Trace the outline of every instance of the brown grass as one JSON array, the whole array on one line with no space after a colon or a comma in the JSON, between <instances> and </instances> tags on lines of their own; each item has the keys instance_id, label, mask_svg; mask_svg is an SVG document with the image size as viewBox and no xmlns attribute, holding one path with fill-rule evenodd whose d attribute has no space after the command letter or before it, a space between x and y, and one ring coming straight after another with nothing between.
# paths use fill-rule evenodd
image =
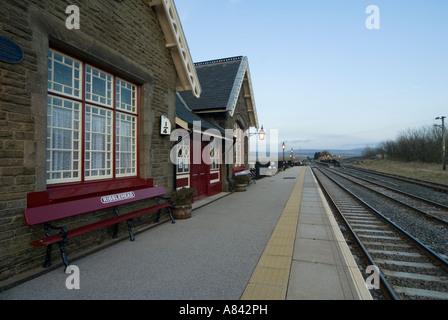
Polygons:
<instances>
[{"instance_id":1,"label":"brown grass","mask_svg":"<svg viewBox=\"0 0 448 320\"><path fill-rule=\"evenodd\" d=\"M417 178L417 179L434 181L448 184L448 171L442 171L442 164L434 164L418 162L403 162L384 160L365 160L357 163L352 163L357 167L374 170L387 173L395 174L408 177Z\"/></svg>"}]
</instances>

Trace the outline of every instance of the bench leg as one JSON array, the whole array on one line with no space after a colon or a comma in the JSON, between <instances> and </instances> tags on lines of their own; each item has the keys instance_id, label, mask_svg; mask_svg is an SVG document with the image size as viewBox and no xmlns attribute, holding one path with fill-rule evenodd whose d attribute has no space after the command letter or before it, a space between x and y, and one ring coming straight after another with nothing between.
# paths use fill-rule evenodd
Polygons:
<instances>
[{"instance_id":1,"label":"bench leg","mask_svg":"<svg viewBox=\"0 0 448 320\"><path fill-rule=\"evenodd\" d=\"M114 225L113 228L113 238L118 238L118 235L119 223L118 223Z\"/></svg>"},{"instance_id":2,"label":"bench leg","mask_svg":"<svg viewBox=\"0 0 448 320\"><path fill-rule=\"evenodd\" d=\"M130 239L130 241L135 241L135 238L132 230L132 226L131 221L134 219L129 219L131 220L127 220L128 228Z\"/></svg>"},{"instance_id":3,"label":"bench leg","mask_svg":"<svg viewBox=\"0 0 448 320\"><path fill-rule=\"evenodd\" d=\"M49 268L51 265L52 248L52 245L48 245L46 248L46 253L45 262L44 260L43 268Z\"/></svg>"},{"instance_id":4,"label":"bench leg","mask_svg":"<svg viewBox=\"0 0 448 320\"><path fill-rule=\"evenodd\" d=\"M170 207L166 208L168 209L169 215L173 225L174 224L176 223L176 222L172 214L172 208ZM161 210L163 209L159 209L157 215L156 220L156 222L157 224L160 220Z\"/></svg>"},{"instance_id":5,"label":"bench leg","mask_svg":"<svg viewBox=\"0 0 448 320\"><path fill-rule=\"evenodd\" d=\"M68 230L65 228L61 228L59 234L62 237L63 241L58 242L58 244L61 254L62 260L65 266L64 271L66 270L66 269L70 264L68 260L65 247L65 243L69 242L68 241Z\"/></svg>"},{"instance_id":6,"label":"bench leg","mask_svg":"<svg viewBox=\"0 0 448 320\"><path fill-rule=\"evenodd\" d=\"M69 260L68 260L65 247L64 242L58 242L59 248L61 253L61 257L63 262L65 266L64 270L70 265Z\"/></svg>"},{"instance_id":7,"label":"bench leg","mask_svg":"<svg viewBox=\"0 0 448 320\"><path fill-rule=\"evenodd\" d=\"M132 229L132 226L130 221L127 221L128 227L130 238L131 241L134 241L135 239ZM113 230L113 238L118 238L119 223L118 223L114 225ZM131 220L133 220L132 218Z\"/></svg>"},{"instance_id":8,"label":"bench leg","mask_svg":"<svg viewBox=\"0 0 448 320\"><path fill-rule=\"evenodd\" d=\"M52 245L48 245L46 248L46 255L45 260L43 266L43 268L49 268L51 265L52 247ZM44 224L44 231L47 237L50 237L51 235L51 234L50 230L53 226L49 223L48 222Z\"/></svg>"},{"instance_id":9,"label":"bench leg","mask_svg":"<svg viewBox=\"0 0 448 320\"><path fill-rule=\"evenodd\" d=\"M161 199L164 199L168 200L171 205L172 206L167 207L169 214L171 220L174 225L176 222L172 214L172 210L173 200L170 198L165 198L161 197L163 198L157 198L157 204L161 204ZM157 224L160 220L161 210L163 209L159 209L157 215L156 220Z\"/></svg>"},{"instance_id":10,"label":"bench leg","mask_svg":"<svg viewBox=\"0 0 448 320\"><path fill-rule=\"evenodd\" d=\"M133 233L131 221L135 220L133 218L128 220L127 221L128 228L130 239L130 241L135 241L135 238ZM113 234L113 238L118 238L118 235L119 223L118 223L114 225L113 229L114 233ZM116 207L114 210L116 216L120 216L119 210Z\"/></svg>"},{"instance_id":11,"label":"bench leg","mask_svg":"<svg viewBox=\"0 0 448 320\"><path fill-rule=\"evenodd\" d=\"M44 230L47 236L51 236L51 234L50 230L52 229L56 230L60 230L59 234L62 238L63 240L59 242L58 243L65 268L69 265L69 262L67 258L66 250L64 244L68 241L67 237L68 233L67 229L65 228L56 227L47 222L44 226ZM43 266L43 268L49 268L51 265L52 248L52 244L51 244L47 246L46 251L46 255L45 260Z\"/></svg>"},{"instance_id":12,"label":"bench leg","mask_svg":"<svg viewBox=\"0 0 448 320\"><path fill-rule=\"evenodd\" d=\"M65 269L70 265L69 260L68 260L65 247L64 242L58 242L58 244L61 254L62 262L64 263L65 267ZM52 249L52 245L48 245L46 249L46 254L45 261L43 265L43 268L47 268L51 267L52 263L51 264Z\"/></svg>"},{"instance_id":13,"label":"bench leg","mask_svg":"<svg viewBox=\"0 0 448 320\"><path fill-rule=\"evenodd\" d=\"M172 224L175 224L176 222L172 214L172 209L173 208L169 207L168 208L169 215L172 221Z\"/></svg>"}]
</instances>

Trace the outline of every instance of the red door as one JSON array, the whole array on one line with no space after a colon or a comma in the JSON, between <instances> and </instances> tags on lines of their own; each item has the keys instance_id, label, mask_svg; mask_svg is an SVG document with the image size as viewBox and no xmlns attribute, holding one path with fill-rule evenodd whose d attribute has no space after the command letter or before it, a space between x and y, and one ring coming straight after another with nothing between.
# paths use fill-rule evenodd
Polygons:
<instances>
[{"instance_id":1,"label":"red door","mask_svg":"<svg viewBox=\"0 0 448 320\"><path fill-rule=\"evenodd\" d=\"M199 163L199 159L194 159L191 162L191 167L190 186L198 191L196 198L200 198L206 196L207 196L209 180L209 173L210 167L208 164L204 163L204 159L200 158L200 164L194 164ZM203 150L207 143L202 142L201 155ZM199 156L199 153L196 155Z\"/></svg>"},{"instance_id":2,"label":"red door","mask_svg":"<svg viewBox=\"0 0 448 320\"><path fill-rule=\"evenodd\" d=\"M197 198L203 197L207 195L207 183L208 185L207 176L207 172L204 170L209 167L202 164L193 164L191 168L191 187L197 190L198 191Z\"/></svg>"}]
</instances>

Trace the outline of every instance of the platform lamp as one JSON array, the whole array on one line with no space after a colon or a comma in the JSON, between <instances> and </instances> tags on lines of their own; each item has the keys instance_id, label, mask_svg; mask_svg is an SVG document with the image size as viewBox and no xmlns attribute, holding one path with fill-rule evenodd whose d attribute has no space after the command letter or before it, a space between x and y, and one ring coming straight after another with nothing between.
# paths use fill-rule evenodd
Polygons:
<instances>
[{"instance_id":1,"label":"platform lamp","mask_svg":"<svg viewBox=\"0 0 448 320\"><path fill-rule=\"evenodd\" d=\"M256 135L260 136L259 137L259 140L265 140L266 136L265 130L264 129L262 125L261 128L258 132L253 133L249 133L249 135L250 137Z\"/></svg>"},{"instance_id":2,"label":"platform lamp","mask_svg":"<svg viewBox=\"0 0 448 320\"><path fill-rule=\"evenodd\" d=\"M262 125L260 130L258 132L252 133L249 134L250 137L254 135L258 135L258 137L260 141L264 141L266 137L266 133ZM257 163L258 155L258 147L257 145L256 152L256 161Z\"/></svg>"},{"instance_id":3,"label":"platform lamp","mask_svg":"<svg viewBox=\"0 0 448 320\"><path fill-rule=\"evenodd\" d=\"M291 164L293 168L294 166L294 151L292 147L291 150L291 156L290 154L291 160Z\"/></svg>"},{"instance_id":4,"label":"platform lamp","mask_svg":"<svg viewBox=\"0 0 448 320\"><path fill-rule=\"evenodd\" d=\"M258 137L260 141L264 141L266 137L266 133L262 125L260 130L257 132L253 133L249 133L249 137L253 136L254 135L258 135ZM257 165L258 159L258 144L257 142L256 149L256 154L255 165L257 178L258 180L259 172L258 174L259 170Z\"/></svg>"},{"instance_id":5,"label":"platform lamp","mask_svg":"<svg viewBox=\"0 0 448 320\"><path fill-rule=\"evenodd\" d=\"M259 138L259 140L263 141L264 139L265 141L266 135L266 134L263 128L263 126L262 124L260 131L258 132Z\"/></svg>"},{"instance_id":6,"label":"platform lamp","mask_svg":"<svg viewBox=\"0 0 448 320\"><path fill-rule=\"evenodd\" d=\"M256 133L254 134L257 134L259 138L260 141L264 141L266 137L266 133L263 127L263 125L262 125L260 130ZM257 163L258 155L258 145L257 143L256 156L256 161Z\"/></svg>"},{"instance_id":7,"label":"platform lamp","mask_svg":"<svg viewBox=\"0 0 448 320\"><path fill-rule=\"evenodd\" d=\"M282 146L283 152L283 169L285 172L285 152L286 146L284 142L283 142Z\"/></svg>"}]
</instances>

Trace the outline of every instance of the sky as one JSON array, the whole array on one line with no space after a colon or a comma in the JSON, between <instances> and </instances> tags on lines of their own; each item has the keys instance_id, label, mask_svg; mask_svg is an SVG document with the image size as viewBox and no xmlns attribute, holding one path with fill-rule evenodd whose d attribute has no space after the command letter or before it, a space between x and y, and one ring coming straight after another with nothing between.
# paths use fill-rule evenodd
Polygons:
<instances>
[{"instance_id":1,"label":"sky","mask_svg":"<svg viewBox=\"0 0 448 320\"><path fill-rule=\"evenodd\" d=\"M435 117L448 115L448 1L442 0L249 0L174 0L193 61L197 62L236 56L248 56L249 65L259 123L267 133L277 132L279 147L284 141L287 149L318 149L327 150L372 147L383 141L393 139L404 130L442 123ZM370 5L376 5L378 15L366 10ZM367 28L367 21L380 29Z\"/></svg>"}]
</instances>

